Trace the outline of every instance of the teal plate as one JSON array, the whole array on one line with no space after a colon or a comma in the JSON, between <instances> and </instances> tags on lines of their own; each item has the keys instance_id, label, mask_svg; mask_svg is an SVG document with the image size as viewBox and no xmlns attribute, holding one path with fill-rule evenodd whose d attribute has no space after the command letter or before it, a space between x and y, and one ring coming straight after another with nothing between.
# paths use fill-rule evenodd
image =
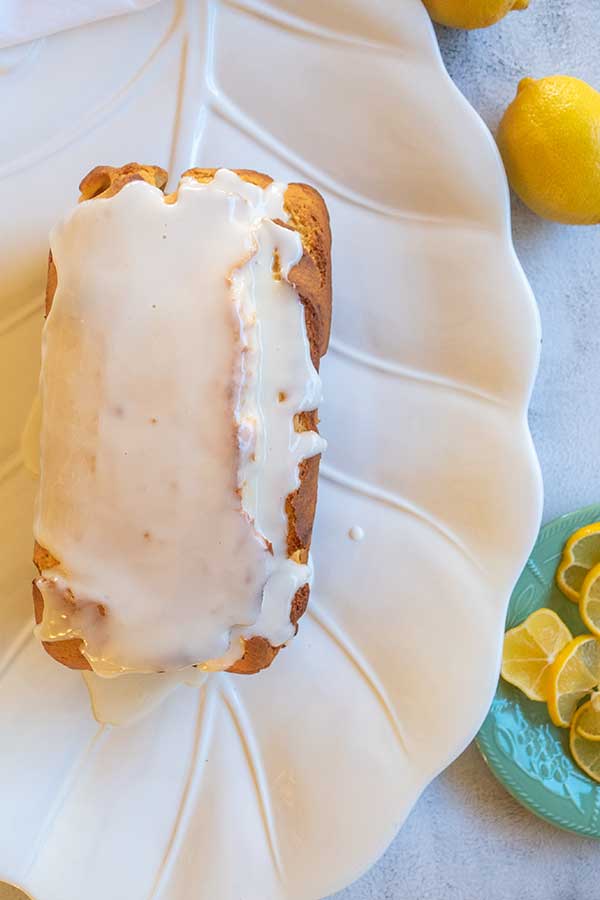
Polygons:
<instances>
[{"instance_id":1,"label":"teal plate","mask_svg":"<svg viewBox=\"0 0 600 900\"><path fill-rule=\"evenodd\" d=\"M568 749L568 730L557 728L550 720L545 703L532 701L517 689L500 679L494 701L477 738L480 751L495 776L520 803L545 820L564 829L600 839L600 787L575 766ZM554 576L567 538L581 526L600 520L600 505L594 505L554 520L542 529L532 553L511 597L506 624L507 630L519 624L537 608L548 607L556 611L575 635L587 631L579 616L577 606L563 596L554 583Z\"/></svg>"}]
</instances>

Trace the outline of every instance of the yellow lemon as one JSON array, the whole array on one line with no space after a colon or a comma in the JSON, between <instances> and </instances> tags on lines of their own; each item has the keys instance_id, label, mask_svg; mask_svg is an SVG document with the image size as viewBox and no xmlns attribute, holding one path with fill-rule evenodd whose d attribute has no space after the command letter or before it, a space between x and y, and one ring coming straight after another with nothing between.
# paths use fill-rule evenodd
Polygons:
<instances>
[{"instance_id":1,"label":"yellow lemon","mask_svg":"<svg viewBox=\"0 0 600 900\"><path fill-rule=\"evenodd\" d=\"M556 575L556 583L563 594L575 603L579 603L580 594L583 583L588 573L600 560L600 521L581 528L571 535L564 548L561 560Z\"/></svg>"},{"instance_id":2,"label":"yellow lemon","mask_svg":"<svg viewBox=\"0 0 600 900\"><path fill-rule=\"evenodd\" d=\"M507 109L499 125L497 140L511 185L518 195L534 212L545 218L569 224L592 224L600 222L600 94L585 82L571 76L553 76L537 80L526 78L520 82L516 97Z\"/></svg>"},{"instance_id":3,"label":"yellow lemon","mask_svg":"<svg viewBox=\"0 0 600 900\"><path fill-rule=\"evenodd\" d=\"M560 650L573 639L568 628L554 611L543 608L535 611L520 625L508 631L505 636L502 659L501 675L507 681L517 687L533 700L546 701L547 693L547 678L550 667Z\"/></svg>"},{"instance_id":4,"label":"yellow lemon","mask_svg":"<svg viewBox=\"0 0 600 900\"><path fill-rule=\"evenodd\" d=\"M551 666L546 680L548 711L554 724L561 727L569 727L577 705L584 696L600 685L600 641L589 635L582 635L575 638L562 649Z\"/></svg>"},{"instance_id":5,"label":"yellow lemon","mask_svg":"<svg viewBox=\"0 0 600 900\"><path fill-rule=\"evenodd\" d=\"M530 0L422 0L433 20L449 27L468 29L475 29L487 27L499 21L511 11L527 9Z\"/></svg>"},{"instance_id":6,"label":"yellow lemon","mask_svg":"<svg viewBox=\"0 0 600 900\"><path fill-rule=\"evenodd\" d=\"M594 718L594 727L596 727L596 719L598 715L593 708L593 701L588 701L577 710L573 718L570 733L570 749L576 764L591 778L595 781L600 782L600 739L586 737L585 727L587 727L590 719Z\"/></svg>"},{"instance_id":7,"label":"yellow lemon","mask_svg":"<svg viewBox=\"0 0 600 900\"><path fill-rule=\"evenodd\" d=\"M591 632L600 638L600 565L595 565L588 573L582 585L579 602L579 609L582 620Z\"/></svg>"}]
</instances>

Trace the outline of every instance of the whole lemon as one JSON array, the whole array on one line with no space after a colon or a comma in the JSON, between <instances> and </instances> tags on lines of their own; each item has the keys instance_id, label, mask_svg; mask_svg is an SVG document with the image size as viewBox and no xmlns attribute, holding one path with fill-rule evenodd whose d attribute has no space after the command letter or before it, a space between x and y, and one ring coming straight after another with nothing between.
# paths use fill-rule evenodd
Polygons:
<instances>
[{"instance_id":1,"label":"whole lemon","mask_svg":"<svg viewBox=\"0 0 600 900\"><path fill-rule=\"evenodd\" d=\"M600 222L600 94L585 82L570 76L554 76L536 80L525 78L519 84L516 97L506 110L498 129L497 139L511 186L525 203L541 217L568 224L594 224Z\"/></svg>"},{"instance_id":2,"label":"whole lemon","mask_svg":"<svg viewBox=\"0 0 600 900\"><path fill-rule=\"evenodd\" d=\"M469 29L485 28L499 21L511 11L526 9L530 0L422 0L433 20L443 25L456 28Z\"/></svg>"}]
</instances>

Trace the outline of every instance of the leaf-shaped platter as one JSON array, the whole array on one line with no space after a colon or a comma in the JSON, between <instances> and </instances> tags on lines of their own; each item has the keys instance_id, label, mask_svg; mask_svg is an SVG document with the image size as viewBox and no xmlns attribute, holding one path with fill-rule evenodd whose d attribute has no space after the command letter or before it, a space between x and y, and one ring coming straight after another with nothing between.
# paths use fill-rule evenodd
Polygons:
<instances>
[{"instance_id":1,"label":"leaf-shaped platter","mask_svg":"<svg viewBox=\"0 0 600 900\"><path fill-rule=\"evenodd\" d=\"M0 157L2 202L0 357L2 400L0 515L2 628L0 632L0 878L20 885L37 900L240 900L317 900L351 881L383 852L427 783L463 749L483 720L496 685L506 603L538 530L542 487L525 415L540 351L538 312L511 245L506 183L493 140L443 70L432 28L419 0L274 0L272 5L254 0L165 0L144 12L47 38L0 66L0 108L5 119ZM331 211L334 236L335 318L332 346L322 369L326 393L322 429L331 444L322 471L314 553L318 579L299 636L266 673L252 677L214 675L200 691L183 686L145 720L123 730L95 724L80 678L53 663L30 637L31 508L35 485L22 466L18 443L36 384L48 228L74 202L77 181L95 163L119 164L132 159L158 163L176 174L193 164L257 168L283 179L306 179L324 192ZM363 528L363 541L349 539L352 526Z\"/></svg>"}]
</instances>

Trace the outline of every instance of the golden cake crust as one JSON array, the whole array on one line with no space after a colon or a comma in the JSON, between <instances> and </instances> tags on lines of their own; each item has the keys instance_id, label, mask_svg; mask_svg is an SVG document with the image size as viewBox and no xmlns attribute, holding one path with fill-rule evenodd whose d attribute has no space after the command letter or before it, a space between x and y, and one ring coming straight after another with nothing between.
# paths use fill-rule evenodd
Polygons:
<instances>
[{"instance_id":1,"label":"golden cake crust","mask_svg":"<svg viewBox=\"0 0 600 900\"><path fill-rule=\"evenodd\" d=\"M278 223L296 230L301 237L304 253L289 275L289 280L295 287L304 306L306 325L313 363L318 371L321 357L326 353L330 336L332 297L330 252L331 238L328 212L321 195L307 184L288 184L283 203L290 220ZM299 488L286 499L286 510L288 521L288 555L300 562L307 561L316 506L320 455L301 462L299 469ZM162 168L131 163L121 167L98 166L91 170L80 183L80 201L114 196L129 182L143 180L164 191L168 176ZM281 648L272 646L266 638L257 636L244 642L244 654L228 671L238 674L253 674L270 665ZM45 649L57 661L73 669L90 669L89 663L80 651L82 640L72 639L63 641L44 642ZM297 591L292 604L290 619L296 627L308 604L310 586L306 585ZM59 561L36 542L34 548L34 563L40 572L58 565ZM59 277L50 253L46 293L46 316L50 311ZM318 414L317 410L296 415L295 430L318 430ZM265 188L272 180L269 176L252 170L234 169L239 178ZM192 177L203 183L211 181L218 169L193 168L183 173L182 177ZM43 613L43 598L34 581L33 599L36 622L40 623ZM177 193L167 196L167 201L174 202Z\"/></svg>"}]
</instances>

